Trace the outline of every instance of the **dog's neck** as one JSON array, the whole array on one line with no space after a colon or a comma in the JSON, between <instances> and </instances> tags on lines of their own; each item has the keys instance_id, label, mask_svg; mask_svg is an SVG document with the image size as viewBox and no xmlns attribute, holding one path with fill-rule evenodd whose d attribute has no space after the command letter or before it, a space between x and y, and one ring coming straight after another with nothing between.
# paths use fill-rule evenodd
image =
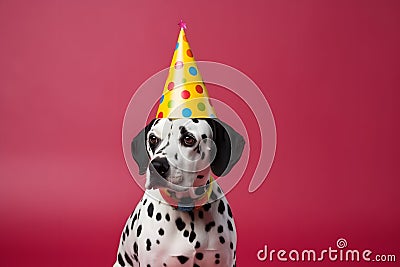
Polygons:
<instances>
[{"instance_id":1,"label":"dog's neck","mask_svg":"<svg viewBox=\"0 0 400 267\"><path fill-rule=\"evenodd\" d=\"M194 186L187 191L183 192L178 192L165 188L159 189L162 198L171 206L178 210L187 212L199 208L208 203L212 190L214 180L210 174L208 173L206 177L205 175L201 178L197 178L207 182L203 182L198 186Z\"/></svg>"}]
</instances>

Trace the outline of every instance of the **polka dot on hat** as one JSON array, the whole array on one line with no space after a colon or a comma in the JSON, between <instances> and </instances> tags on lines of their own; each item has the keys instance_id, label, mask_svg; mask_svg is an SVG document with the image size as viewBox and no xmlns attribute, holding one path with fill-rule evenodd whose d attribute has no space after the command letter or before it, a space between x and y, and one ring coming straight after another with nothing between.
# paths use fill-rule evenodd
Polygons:
<instances>
[{"instance_id":1,"label":"polka dot on hat","mask_svg":"<svg viewBox=\"0 0 400 267\"><path fill-rule=\"evenodd\" d=\"M203 92L203 87L200 85L196 85L195 88L196 92L200 94L204 93Z\"/></svg>"},{"instance_id":2,"label":"polka dot on hat","mask_svg":"<svg viewBox=\"0 0 400 267\"><path fill-rule=\"evenodd\" d=\"M181 92L181 96L183 99L187 99L190 98L190 92L187 90L185 90Z\"/></svg>"},{"instance_id":3,"label":"polka dot on hat","mask_svg":"<svg viewBox=\"0 0 400 267\"><path fill-rule=\"evenodd\" d=\"M183 117L187 118L191 116L192 114L192 112L190 108L184 108L182 111L182 113Z\"/></svg>"},{"instance_id":4,"label":"polka dot on hat","mask_svg":"<svg viewBox=\"0 0 400 267\"><path fill-rule=\"evenodd\" d=\"M183 67L183 62L182 61L178 61L174 64L176 65L174 66L176 70L182 69Z\"/></svg>"},{"instance_id":5,"label":"polka dot on hat","mask_svg":"<svg viewBox=\"0 0 400 267\"><path fill-rule=\"evenodd\" d=\"M197 75L197 69L196 68L192 66L192 67L189 68L189 73L194 76Z\"/></svg>"},{"instance_id":6,"label":"polka dot on hat","mask_svg":"<svg viewBox=\"0 0 400 267\"><path fill-rule=\"evenodd\" d=\"M174 82L169 82L167 87L169 91L170 90L173 90L175 85L174 86Z\"/></svg>"},{"instance_id":7,"label":"polka dot on hat","mask_svg":"<svg viewBox=\"0 0 400 267\"><path fill-rule=\"evenodd\" d=\"M204 111L205 109L205 104L203 103L199 103L198 102L197 107L199 111Z\"/></svg>"}]
</instances>

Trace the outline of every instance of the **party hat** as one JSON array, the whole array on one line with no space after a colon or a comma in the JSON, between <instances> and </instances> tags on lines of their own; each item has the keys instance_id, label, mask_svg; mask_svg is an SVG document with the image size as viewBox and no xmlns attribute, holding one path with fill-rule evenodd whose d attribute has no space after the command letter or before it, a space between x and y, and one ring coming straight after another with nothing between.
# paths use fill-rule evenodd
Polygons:
<instances>
[{"instance_id":1,"label":"party hat","mask_svg":"<svg viewBox=\"0 0 400 267\"><path fill-rule=\"evenodd\" d=\"M214 109L210 103L209 99L208 92L205 86L194 58L185 34L186 24L181 20L179 24L180 30L171 64L169 70L169 74L160 101L159 107L157 113L157 118L170 118L174 119L183 118L214 118L216 117Z\"/></svg>"}]
</instances>

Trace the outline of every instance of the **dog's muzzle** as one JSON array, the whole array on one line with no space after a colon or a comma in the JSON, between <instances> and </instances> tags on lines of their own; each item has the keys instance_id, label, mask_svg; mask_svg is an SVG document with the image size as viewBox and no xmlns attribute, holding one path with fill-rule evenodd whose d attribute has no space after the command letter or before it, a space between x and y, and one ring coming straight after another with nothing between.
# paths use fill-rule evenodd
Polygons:
<instances>
[{"instance_id":1,"label":"dog's muzzle","mask_svg":"<svg viewBox=\"0 0 400 267\"><path fill-rule=\"evenodd\" d=\"M151 161L148 167L149 173L150 174L146 183L146 188L149 189L156 189L164 187L168 187L169 183L167 180L170 170L170 166L168 160L164 158L157 157Z\"/></svg>"},{"instance_id":2,"label":"dog's muzzle","mask_svg":"<svg viewBox=\"0 0 400 267\"><path fill-rule=\"evenodd\" d=\"M150 168L153 168L162 178L166 179L168 176L168 172L170 168L170 166L168 161L166 158L162 158L158 157L154 159L153 159L150 164Z\"/></svg>"},{"instance_id":3,"label":"dog's muzzle","mask_svg":"<svg viewBox=\"0 0 400 267\"><path fill-rule=\"evenodd\" d=\"M171 169L169 161L165 158L157 157L151 161L148 167L149 172L149 176L147 180L145 185L146 189L151 189L168 188L180 192L187 191L189 188L178 185L178 183L182 180L182 176L176 177L170 177Z\"/></svg>"}]
</instances>

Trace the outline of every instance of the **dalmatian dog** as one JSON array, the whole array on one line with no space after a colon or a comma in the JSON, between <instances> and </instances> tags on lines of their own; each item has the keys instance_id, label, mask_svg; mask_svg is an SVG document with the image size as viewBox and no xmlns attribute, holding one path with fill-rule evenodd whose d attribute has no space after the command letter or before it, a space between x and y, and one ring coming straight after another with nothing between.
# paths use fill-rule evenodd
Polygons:
<instances>
[{"instance_id":1,"label":"dalmatian dog","mask_svg":"<svg viewBox=\"0 0 400 267\"><path fill-rule=\"evenodd\" d=\"M227 174L240 158L245 144L243 137L225 123L217 119L164 119L154 119L133 139L131 148L133 157L139 167L139 174L146 174L145 192L143 197L128 219L122 233L114 267L135 266L158 267L162 266L199 267L218 266L229 267L236 266L236 231L231 209L221 189L211 173L219 177Z\"/></svg>"}]
</instances>

